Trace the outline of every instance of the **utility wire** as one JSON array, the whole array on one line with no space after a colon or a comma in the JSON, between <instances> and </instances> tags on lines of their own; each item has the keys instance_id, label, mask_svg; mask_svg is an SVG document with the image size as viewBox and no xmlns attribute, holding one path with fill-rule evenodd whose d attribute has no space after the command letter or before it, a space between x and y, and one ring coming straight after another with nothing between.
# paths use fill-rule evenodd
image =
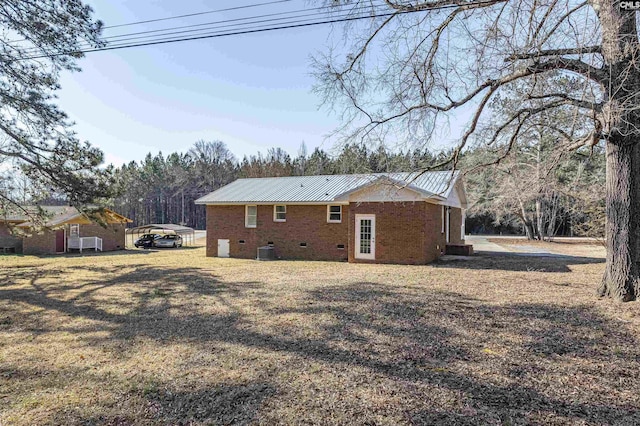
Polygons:
<instances>
[{"instance_id":1,"label":"utility wire","mask_svg":"<svg viewBox=\"0 0 640 426\"><path fill-rule=\"evenodd\" d=\"M325 7L319 7L310 9L300 9L291 11L215 21L204 23L153 30L129 33L119 34L102 38L102 41L108 43L119 43L127 41L151 39L156 39L160 40L163 37L180 34L194 34L231 27L237 29L251 25L272 22L279 24L288 23L286 24L306 22L311 21L311 19L302 20L299 18L321 17L325 17L326 13L321 12ZM344 17L351 13L365 11L371 11L370 6L361 6L341 11L333 15L335 17ZM24 50L25 55L34 54L40 50L36 47L31 47ZM79 48L92 48L91 44L87 42L79 43ZM374 7L383 6L381 4ZM269 19L259 19L261 18L271 18ZM291 21L295 19L299 21Z\"/></svg>"},{"instance_id":2,"label":"utility wire","mask_svg":"<svg viewBox=\"0 0 640 426\"><path fill-rule=\"evenodd\" d=\"M208 27L181 31L167 32L174 28L154 30L154 35L142 35L134 37L126 37L138 33L122 34L102 39L109 44L105 46L95 46L88 42L79 43L75 51L59 52L61 54L68 54L76 52L93 51L97 49L143 44L150 42L180 41L184 38L189 40L197 36L207 36L220 35L223 28L230 28L226 31L234 33L243 30L265 29L265 25L256 25L261 23L272 22L278 29L284 25L295 25L305 23L313 24L315 19L299 19L313 17L327 17L325 13L319 11L325 8L314 8L239 18L211 22L203 24L196 24L192 26L200 26L204 25ZM56 53L41 53L40 47L34 46L23 50L24 59L32 59L46 57ZM344 18L357 12L371 11L369 6L361 6L342 10L332 14L333 18ZM281 15L288 15L283 17L277 18L257 20L261 17L278 16ZM359 15L360 19L377 16L375 14ZM188 33L180 38L168 37L183 33ZM313 13L300 14L309 10L317 12ZM163 32L156 35L155 32ZM190 25L185 28L193 27Z\"/></svg>"},{"instance_id":3,"label":"utility wire","mask_svg":"<svg viewBox=\"0 0 640 426\"><path fill-rule=\"evenodd\" d=\"M287 23L292 23L291 19L315 16L320 16L325 17L326 13L320 13L320 11L326 8L320 7L309 9L304 9L245 17L215 21L204 23L161 29L129 33L118 34L111 36L102 38L101 41L107 43L118 43L126 41L140 40L151 41L147 39L166 40L165 36L180 34L184 34L203 35L203 32L227 27L237 30L241 28L246 29L247 25L273 21L278 24ZM45 55L40 53L42 49L37 46L23 48L22 54L28 56ZM341 10L337 13L352 13L365 10L370 11L369 6L360 6ZM77 45L77 50L88 49L99 47L88 42L79 42ZM280 18L258 20L258 18L268 17L283 16ZM310 14L311 13L302 14L302 13L311 11L316 13ZM179 31L169 32L172 30L179 30L183 28L183 31ZM306 22L311 21L308 19L300 22ZM382 6L381 3L374 7ZM138 37L132 37L130 36L141 35ZM238 24L229 24L234 22ZM336 16L335 12L332 16Z\"/></svg>"},{"instance_id":4,"label":"utility wire","mask_svg":"<svg viewBox=\"0 0 640 426\"><path fill-rule=\"evenodd\" d=\"M359 17L349 17L338 19L327 20L308 23L284 25L266 28L242 30L229 32L182 38L177 38L137 43L116 45L95 48L70 52L53 53L48 55L43 55L27 57L18 59L19 60L28 60L45 58L53 56L58 56L67 55L71 53L87 53L120 49L164 44L177 42L198 40L238 35L249 34L287 29L306 27L335 23L354 21L364 19L370 19L370 16L361 16ZM376 15L376 17L385 17L398 14L411 13L414 11L409 12L392 12Z\"/></svg>"},{"instance_id":5,"label":"utility wire","mask_svg":"<svg viewBox=\"0 0 640 426\"><path fill-rule=\"evenodd\" d=\"M376 18L419 12L425 12L421 10L393 11L380 14L353 15L353 10L349 10L346 14L340 15L336 18L314 21L310 19L286 22L284 18L279 21L285 21L270 27L262 28L266 25L255 27L232 29L225 32L217 31L213 33L209 33L187 37L180 37L160 38L170 34L157 34L155 38L151 40L132 43L124 43L109 45L101 47L91 47L70 52L62 52L30 56L18 59L16 60L28 60L45 58L53 56L59 56L72 54L96 52L164 44L231 36L306 27ZM460 7L456 4L450 4L428 9L431 10L440 10ZM482 5L482 3L492 3L492 1L482 1L470 2L467 4L473 4ZM245 23L244 26L256 23ZM235 26L242 27L243 23ZM285 1L292 1L290 0L280 0L280 2ZM192 30L195 32L204 30ZM228 20L218 22L228 22ZM293 17L287 19L293 19Z\"/></svg>"},{"instance_id":6,"label":"utility wire","mask_svg":"<svg viewBox=\"0 0 640 426\"><path fill-rule=\"evenodd\" d=\"M290 2L293 0L277 0L268 2L246 5L214 10L200 12L181 15L147 20L115 25L107 26L103 27L103 29L107 29L138 25L143 24L171 20L204 15L208 14L253 8L276 4Z\"/></svg>"},{"instance_id":7,"label":"utility wire","mask_svg":"<svg viewBox=\"0 0 640 426\"><path fill-rule=\"evenodd\" d=\"M290 2L294 0L274 0L274 1L227 8L193 13L175 16L140 21L136 21L128 23L105 26L101 29L108 29L139 25L147 23L151 23L184 18L205 15L215 13L245 9ZM18 43L26 41L28 39L22 39L20 40L10 40L6 42L7 44Z\"/></svg>"}]
</instances>

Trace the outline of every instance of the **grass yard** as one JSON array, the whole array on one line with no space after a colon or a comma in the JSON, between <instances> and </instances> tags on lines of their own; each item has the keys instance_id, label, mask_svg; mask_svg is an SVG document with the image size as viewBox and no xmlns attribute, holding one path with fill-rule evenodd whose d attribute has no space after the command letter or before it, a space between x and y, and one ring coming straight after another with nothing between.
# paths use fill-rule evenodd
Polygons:
<instances>
[{"instance_id":1,"label":"grass yard","mask_svg":"<svg viewBox=\"0 0 640 426\"><path fill-rule=\"evenodd\" d=\"M370 265L318 262L262 262L204 257L204 248L44 258L0 256L0 425L62 424L67 425L336 424L382 425L413 424L640 424L640 302L620 304L594 297L604 264L597 258L535 258L502 256L421 266Z\"/></svg>"},{"instance_id":2,"label":"grass yard","mask_svg":"<svg viewBox=\"0 0 640 426\"><path fill-rule=\"evenodd\" d=\"M553 253L585 257L606 257L606 250L603 243L595 240L590 242L577 241L577 239L568 239L558 238L551 242L532 240L528 240L525 238L496 238L488 237L488 241L507 247L517 247L522 246L546 250Z\"/></svg>"}]
</instances>

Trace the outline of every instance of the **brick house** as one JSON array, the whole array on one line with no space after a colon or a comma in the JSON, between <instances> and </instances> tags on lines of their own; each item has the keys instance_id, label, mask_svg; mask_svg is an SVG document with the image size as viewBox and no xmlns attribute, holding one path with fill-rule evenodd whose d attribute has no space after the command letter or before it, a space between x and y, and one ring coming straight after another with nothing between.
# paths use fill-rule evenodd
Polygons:
<instances>
[{"instance_id":1,"label":"brick house","mask_svg":"<svg viewBox=\"0 0 640 426\"><path fill-rule=\"evenodd\" d=\"M125 249L125 227L131 220L108 209L104 209L96 218L92 218L73 207L67 206L41 206L47 216L44 227L36 232L35 225L27 217L18 215L10 217L0 218L0 250L28 254L52 254L68 252L74 250L81 251L85 250L106 251Z\"/></svg>"},{"instance_id":2,"label":"brick house","mask_svg":"<svg viewBox=\"0 0 640 426\"><path fill-rule=\"evenodd\" d=\"M381 263L422 264L434 261L450 246L464 244L464 211L467 206L464 186L457 173L445 172L428 172L423 174L405 173L312 176L240 179L197 200L196 204L207 205L207 256L247 258L256 258L257 248L263 246L272 246L277 258Z\"/></svg>"}]
</instances>

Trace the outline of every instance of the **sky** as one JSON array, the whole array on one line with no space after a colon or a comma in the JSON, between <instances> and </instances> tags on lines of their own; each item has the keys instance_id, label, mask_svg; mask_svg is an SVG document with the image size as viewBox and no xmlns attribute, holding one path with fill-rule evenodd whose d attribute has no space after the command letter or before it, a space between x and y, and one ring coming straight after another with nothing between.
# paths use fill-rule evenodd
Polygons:
<instances>
[{"instance_id":1,"label":"sky","mask_svg":"<svg viewBox=\"0 0 640 426\"><path fill-rule=\"evenodd\" d=\"M317 146L330 152L334 143L328 136L339 124L338 117L321 107L319 97L312 93L311 55L327 51L331 26L319 26L116 50L88 53L78 62L83 72L62 74L58 103L76 124L74 129L82 140L87 140L104 151L106 162L117 166L132 161L140 161L149 153L185 152L199 139L224 141L236 157L266 152L269 147L281 147L294 157L303 141L310 153ZM198 1L150 0L132 2L124 0L90 0L95 16L109 26L264 2L265 0L221 0L213 2ZM139 25L105 29L104 36L179 26L308 7L304 0L295 0L282 5L274 5L234 12L226 12Z\"/></svg>"}]
</instances>

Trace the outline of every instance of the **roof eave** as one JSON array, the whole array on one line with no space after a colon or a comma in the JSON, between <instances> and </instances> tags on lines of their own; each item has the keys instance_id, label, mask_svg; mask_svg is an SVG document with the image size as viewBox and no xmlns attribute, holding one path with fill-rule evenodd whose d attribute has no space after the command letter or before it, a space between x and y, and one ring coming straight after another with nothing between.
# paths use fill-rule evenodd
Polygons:
<instances>
[{"instance_id":1,"label":"roof eave","mask_svg":"<svg viewBox=\"0 0 640 426\"><path fill-rule=\"evenodd\" d=\"M318 205L341 204L348 204L348 201L342 201L333 199L331 200L305 201L286 201L282 200L268 201L209 201L195 202L196 204L205 205L216 205L220 206L227 205Z\"/></svg>"},{"instance_id":2,"label":"roof eave","mask_svg":"<svg viewBox=\"0 0 640 426\"><path fill-rule=\"evenodd\" d=\"M361 185L357 187L337 195L333 200L343 200L350 195L360 191L378 184L383 181L385 182L389 182L395 186L399 189L407 189L412 191L416 193L425 198L431 198L435 196L437 197L437 194L424 190L410 183L408 183L392 178L388 176L381 176L376 179L370 182Z\"/></svg>"}]
</instances>

